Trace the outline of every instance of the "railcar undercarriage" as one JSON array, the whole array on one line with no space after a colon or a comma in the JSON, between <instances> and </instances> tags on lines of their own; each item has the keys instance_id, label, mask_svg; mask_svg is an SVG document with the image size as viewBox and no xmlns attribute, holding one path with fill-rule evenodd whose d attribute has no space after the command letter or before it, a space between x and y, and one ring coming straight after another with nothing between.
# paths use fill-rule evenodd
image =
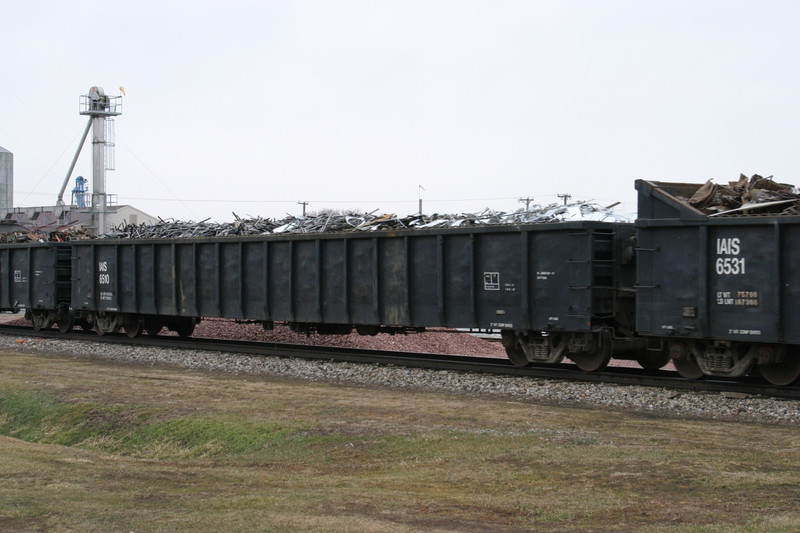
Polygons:
<instances>
[{"instance_id":1,"label":"railcar undercarriage","mask_svg":"<svg viewBox=\"0 0 800 533\"><path fill-rule=\"evenodd\" d=\"M769 382L778 386L788 385L800 378L800 347L793 345L765 344L742 342L720 342L685 340L671 340L669 344L669 354L678 372L688 379L698 379L705 376L733 378L749 375L760 375Z\"/></svg>"},{"instance_id":2,"label":"railcar undercarriage","mask_svg":"<svg viewBox=\"0 0 800 533\"><path fill-rule=\"evenodd\" d=\"M506 330L501 331L502 342L510 360L517 366L525 366L532 363L547 364L558 364L566 357L570 359L582 370L589 372L601 370L607 366L611 358L636 360L644 369L655 370L666 365L670 360L665 350L653 351L647 350L645 341L639 338L615 337L612 328L605 327L593 332L525 332Z\"/></svg>"}]
</instances>

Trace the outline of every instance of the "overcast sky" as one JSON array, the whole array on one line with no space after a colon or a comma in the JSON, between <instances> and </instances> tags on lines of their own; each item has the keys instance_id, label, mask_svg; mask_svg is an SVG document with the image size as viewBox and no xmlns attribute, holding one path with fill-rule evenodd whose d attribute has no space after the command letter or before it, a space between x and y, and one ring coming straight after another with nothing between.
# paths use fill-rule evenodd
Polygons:
<instances>
[{"instance_id":1,"label":"overcast sky","mask_svg":"<svg viewBox=\"0 0 800 533\"><path fill-rule=\"evenodd\" d=\"M544 205L558 201L559 192L605 204L622 201L626 211L635 211L635 179L722 182L757 173L800 185L800 2L796 1L446 1L92 1L0 0L0 145L15 154L15 206L53 205L87 119L78 114L78 98L96 84L115 96L124 85L123 114L116 119L116 171L107 174L108 192L152 215L183 220L232 220L232 214L275 217L302 212L298 201L309 201L308 210L361 208L404 215L416 212L420 193L427 213L518 209L524 196ZM73 176L91 177L90 146L86 147Z\"/></svg>"}]
</instances>

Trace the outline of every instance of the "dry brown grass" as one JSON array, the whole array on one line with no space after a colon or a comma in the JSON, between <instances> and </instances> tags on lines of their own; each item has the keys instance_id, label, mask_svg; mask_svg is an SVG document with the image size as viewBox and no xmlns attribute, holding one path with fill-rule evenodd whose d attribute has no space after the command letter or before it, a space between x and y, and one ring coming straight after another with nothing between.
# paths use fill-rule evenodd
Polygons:
<instances>
[{"instance_id":1,"label":"dry brown grass","mask_svg":"<svg viewBox=\"0 0 800 533\"><path fill-rule=\"evenodd\" d=\"M84 413L78 423L88 427L76 437L54 414L38 443L0 436L0 530L105 531L225 530L318 531L793 531L800 529L800 436L795 428L665 419L615 412L553 407L451 395L324 385L8 353L0 353L0 399L34 391L55 399L59 413ZM158 425L199 421L198 432L228 427L246 443L254 435L263 437L254 448L238 448L234 437L218 436L197 444L184 432L178 440ZM70 446L41 443L66 436L78 439ZM9 413L0 411L0 426L14 427Z\"/></svg>"}]
</instances>

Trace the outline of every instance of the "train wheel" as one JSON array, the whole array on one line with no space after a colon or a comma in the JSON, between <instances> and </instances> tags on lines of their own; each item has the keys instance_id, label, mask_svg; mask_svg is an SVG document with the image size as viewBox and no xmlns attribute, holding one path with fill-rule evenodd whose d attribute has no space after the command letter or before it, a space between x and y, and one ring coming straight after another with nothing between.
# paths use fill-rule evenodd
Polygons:
<instances>
[{"instance_id":1,"label":"train wheel","mask_svg":"<svg viewBox=\"0 0 800 533\"><path fill-rule=\"evenodd\" d=\"M591 351L578 353L570 353L566 355L582 370L586 372L594 372L605 368L608 364L611 358L612 350L612 341L610 332L604 331L595 340L594 345Z\"/></svg>"},{"instance_id":2,"label":"train wheel","mask_svg":"<svg viewBox=\"0 0 800 533\"><path fill-rule=\"evenodd\" d=\"M521 367L527 366L531 363L526 357L524 352L521 348L513 347L512 348L506 347L506 352L508 358L514 366Z\"/></svg>"},{"instance_id":3,"label":"train wheel","mask_svg":"<svg viewBox=\"0 0 800 533\"><path fill-rule=\"evenodd\" d=\"M48 329L52 326L53 322L49 312L47 311L33 311L31 314L31 318L33 329L37 331Z\"/></svg>"},{"instance_id":4,"label":"train wheel","mask_svg":"<svg viewBox=\"0 0 800 533\"><path fill-rule=\"evenodd\" d=\"M705 375L694 358L690 356L685 357L680 359L674 359L673 363L676 369L681 376L687 379L695 380L703 377Z\"/></svg>"},{"instance_id":5,"label":"train wheel","mask_svg":"<svg viewBox=\"0 0 800 533\"><path fill-rule=\"evenodd\" d=\"M74 318L71 312L66 312L65 317L57 322L57 328L60 333L66 333L72 330L74 323Z\"/></svg>"},{"instance_id":6,"label":"train wheel","mask_svg":"<svg viewBox=\"0 0 800 533\"><path fill-rule=\"evenodd\" d=\"M781 363L770 365L759 365L758 368L762 376L770 383L777 386L785 386L790 384L797 380L800 375L800 353L793 350L787 350L784 359Z\"/></svg>"},{"instance_id":7,"label":"train wheel","mask_svg":"<svg viewBox=\"0 0 800 533\"><path fill-rule=\"evenodd\" d=\"M135 315L127 315L123 323L123 329L126 335L130 338L135 338L141 335L142 329L142 320L139 316Z\"/></svg>"},{"instance_id":8,"label":"train wheel","mask_svg":"<svg viewBox=\"0 0 800 533\"><path fill-rule=\"evenodd\" d=\"M586 372L593 372L598 371L606 367L610 360L610 353L603 353L606 351L602 349L584 353L568 354L568 357L582 370Z\"/></svg>"},{"instance_id":9,"label":"train wheel","mask_svg":"<svg viewBox=\"0 0 800 533\"><path fill-rule=\"evenodd\" d=\"M670 359L669 351L665 350L654 351L650 350L642 350L637 353L636 361L644 370L655 371L660 369L669 363Z\"/></svg>"}]
</instances>

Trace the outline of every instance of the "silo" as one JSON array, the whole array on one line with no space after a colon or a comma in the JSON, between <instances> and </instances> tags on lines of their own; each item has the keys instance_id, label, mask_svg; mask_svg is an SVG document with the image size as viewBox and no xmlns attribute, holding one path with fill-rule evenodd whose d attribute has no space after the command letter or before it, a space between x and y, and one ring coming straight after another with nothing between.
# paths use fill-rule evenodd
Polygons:
<instances>
[{"instance_id":1,"label":"silo","mask_svg":"<svg viewBox=\"0 0 800 533\"><path fill-rule=\"evenodd\" d=\"M0 209L9 209L13 208L13 154L0 146Z\"/></svg>"}]
</instances>

